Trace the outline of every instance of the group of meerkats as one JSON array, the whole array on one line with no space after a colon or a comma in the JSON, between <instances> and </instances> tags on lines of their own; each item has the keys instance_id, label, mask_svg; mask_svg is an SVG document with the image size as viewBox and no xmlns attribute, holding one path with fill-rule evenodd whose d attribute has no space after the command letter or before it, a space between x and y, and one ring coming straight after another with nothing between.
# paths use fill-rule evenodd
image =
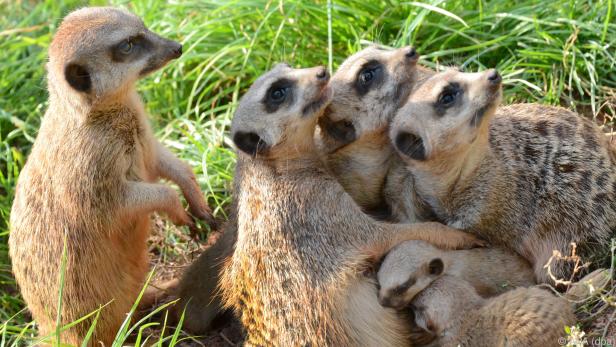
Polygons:
<instances>
[{"instance_id":1,"label":"group of meerkats","mask_svg":"<svg viewBox=\"0 0 616 347\"><path fill-rule=\"evenodd\" d=\"M258 78L242 97L232 122L231 137L238 150L231 217L220 240L187 270L177 290L186 328L204 330L221 307L232 308L246 329L246 346L557 346L575 319L567 285L573 270L568 262L554 258L554 250L568 255L572 242L583 259L606 254L616 226L616 154L605 135L592 122L562 108L529 104L500 105L502 77L494 70L470 74L451 69L440 73L418 65L418 53L412 48L389 50L370 47L348 57L331 78L324 67L296 69L281 63ZM60 333L63 342L79 346L96 321L90 345L110 345L144 284L148 267L147 240L151 212L165 213L175 224L195 227L195 219L216 223L190 168L154 138L134 82L183 54L181 45L154 34L133 14L114 8L83 8L66 16L50 44L48 70L49 105L28 161L20 175L11 216L10 249L14 274L43 339L56 333L56 321L66 325L102 308L96 320L94 315ZM190 208L186 212L174 188L158 182L161 177L177 183ZM536 284L550 284L563 294L559 295Z\"/></svg>"}]
</instances>

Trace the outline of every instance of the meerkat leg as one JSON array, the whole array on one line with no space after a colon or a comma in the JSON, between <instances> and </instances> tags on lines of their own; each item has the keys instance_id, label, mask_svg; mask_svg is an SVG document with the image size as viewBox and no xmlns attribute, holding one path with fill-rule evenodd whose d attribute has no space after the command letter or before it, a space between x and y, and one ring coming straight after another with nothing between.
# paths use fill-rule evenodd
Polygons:
<instances>
[{"instance_id":1,"label":"meerkat leg","mask_svg":"<svg viewBox=\"0 0 616 347\"><path fill-rule=\"evenodd\" d=\"M184 209L176 193L171 187L161 184L157 184L141 182L131 182L127 184L124 200L123 213L127 215L141 215L153 212L162 212L168 215L172 222L177 225L186 225L192 228L193 222L191 218Z\"/></svg>"},{"instance_id":2,"label":"meerkat leg","mask_svg":"<svg viewBox=\"0 0 616 347\"><path fill-rule=\"evenodd\" d=\"M403 224L383 224L384 228L383 232L378 235L379 239L372 245L368 247L370 257L379 258L385 255L393 247L402 242L409 240L422 240L430 243L437 247L445 249L461 249L485 246L485 242L478 239L471 234L460 231L449 227L443 224L435 222L424 222L426 223Z\"/></svg>"},{"instance_id":3,"label":"meerkat leg","mask_svg":"<svg viewBox=\"0 0 616 347\"><path fill-rule=\"evenodd\" d=\"M206 221L210 226L215 227L215 220L210 209L205 200L192 169L184 162L177 157L161 144L157 142L158 157L157 166L158 174L162 177L170 180L176 183L180 188L188 203L190 212L196 218Z\"/></svg>"}]
</instances>

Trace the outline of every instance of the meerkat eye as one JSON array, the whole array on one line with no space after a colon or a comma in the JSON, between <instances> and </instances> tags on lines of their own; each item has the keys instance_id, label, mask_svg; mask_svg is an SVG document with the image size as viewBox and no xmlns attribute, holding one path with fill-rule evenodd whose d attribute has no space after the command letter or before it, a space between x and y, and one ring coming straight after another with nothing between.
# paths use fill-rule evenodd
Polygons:
<instances>
[{"instance_id":1,"label":"meerkat eye","mask_svg":"<svg viewBox=\"0 0 616 347\"><path fill-rule=\"evenodd\" d=\"M452 104L454 102L457 95L457 93L452 91L445 91L447 92L442 93L440 97L439 98L439 103L446 105Z\"/></svg>"},{"instance_id":2,"label":"meerkat eye","mask_svg":"<svg viewBox=\"0 0 616 347\"><path fill-rule=\"evenodd\" d=\"M284 101L285 98L287 93L287 88L281 87L282 88L277 88L272 90L270 93L270 98L272 101L280 103L280 102Z\"/></svg>"},{"instance_id":3,"label":"meerkat eye","mask_svg":"<svg viewBox=\"0 0 616 347\"><path fill-rule=\"evenodd\" d=\"M445 88L444 89L439 96L438 100L438 104L445 107L449 107L453 105L458 97L461 93L461 90L457 84L453 84L449 85Z\"/></svg>"},{"instance_id":4,"label":"meerkat eye","mask_svg":"<svg viewBox=\"0 0 616 347\"><path fill-rule=\"evenodd\" d=\"M394 295L398 296L403 294L408 290L409 286L405 283L394 288L392 291Z\"/></svg>"},{"instance_id":5,"label":"meerkat eye","mask_svg":"<svg viewBox=\"0 0 616 347\"><path fill-rule=\"evenodd\" d=\"M118 46L118 48L119 52L126 55L131 53L131 52L133 48L133 44L132 40L128 39L124 41Z\"/></svg>"},{"instance_id":6,"label":"meerkat eye","mask_svg":"<svg viewBox=\"0 0 616 347\"><path fill-rule=\"evenodd\" d=\"M360 82L364 84L368 84L369 82L373 80L374 76L375 69L367 69L369 70L365 70L360 73Z\"/></svg>"},{"instance_id":7,"label":"meerkat eye","mask_svg":"<svg viewBox=\"0 0 616 347\"><path fill-rule=\"evenodd\" d=\"M443 272L444 266L444 265L443 261L439 258L434 258L436 259L431 260L428 267L429 267L429 274L432 275L439 275Z\"/></svg>"}]
</instances>

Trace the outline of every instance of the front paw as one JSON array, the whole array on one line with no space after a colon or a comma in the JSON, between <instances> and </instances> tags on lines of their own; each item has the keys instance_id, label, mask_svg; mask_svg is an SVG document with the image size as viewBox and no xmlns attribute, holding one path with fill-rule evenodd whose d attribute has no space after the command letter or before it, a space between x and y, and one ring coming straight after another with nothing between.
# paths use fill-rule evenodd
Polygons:
<instances>
[{"instance_id":1,"label":"front paw","mask_svg":"<svg viewBox=\"0 0 616 347\"><path fill-rule=\"evenodd\" d=\"M474 235L466 232L449 227L439 223L430 223L433 232L432 235L436 238L434 243L442 248L449 249L468 249L481 247L485 247L489 244L487 242L478 238Z\"/></svg>"},{"instance_id":2,"label":"front paw","mask_svg":"<svg viewBox=\"0 0 616 347\"><path fill-rule=\"evenodd\" d=\"M208 225L210 229L217 229L217 221L213 215L211 210L204 201L203 204L189 204L189 210L191 215L196 219L203 221Z\"/></svg>"}]
</instances>

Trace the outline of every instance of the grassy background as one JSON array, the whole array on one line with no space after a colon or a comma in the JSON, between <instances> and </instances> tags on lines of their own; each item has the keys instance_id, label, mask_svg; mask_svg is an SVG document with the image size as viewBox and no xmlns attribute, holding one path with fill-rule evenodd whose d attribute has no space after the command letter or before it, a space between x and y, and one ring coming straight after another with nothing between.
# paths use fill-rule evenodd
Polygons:
<instances>
[{"instance_id":1,"label":"grassy background","mask_svg":"<svg viewBox=\"0 0 616 347\"><path fill-rule=\"evenodd\" d=\"M177 154L192 165L209 200L219 216L224 216L234 161L225 132L239 97L256 77L277 62L286 61L295 66L331 65L334 69L347 56L371 41L391 46L415 45L423 56L423 63L432 67L456 65L472 71L497 66L504 75L506 101L537 102L562 105L576 110L611 129L616 106L616 0L584 1L567 0L541 1L519 0L433 1L417 2L333 0L329 22L327 2L238 0L232 1L195 0L165 2L152 0L111 1L140 15L152 30L184 44L184 56L139 84L158 137ZM0 325L0 346L25 344L34 331L12 279L7 251L8 221L15 182L27 156L47 104L44 63L48 44L62 17L75 8L89 4L81 1L20 1L0 0L0 104ZM163 242L172 245L185 242L170 232ZM332 39L332 49L328 51L328 39ZM91 1L98 6L107 2Z\"/></svg>"}]
</instances>

